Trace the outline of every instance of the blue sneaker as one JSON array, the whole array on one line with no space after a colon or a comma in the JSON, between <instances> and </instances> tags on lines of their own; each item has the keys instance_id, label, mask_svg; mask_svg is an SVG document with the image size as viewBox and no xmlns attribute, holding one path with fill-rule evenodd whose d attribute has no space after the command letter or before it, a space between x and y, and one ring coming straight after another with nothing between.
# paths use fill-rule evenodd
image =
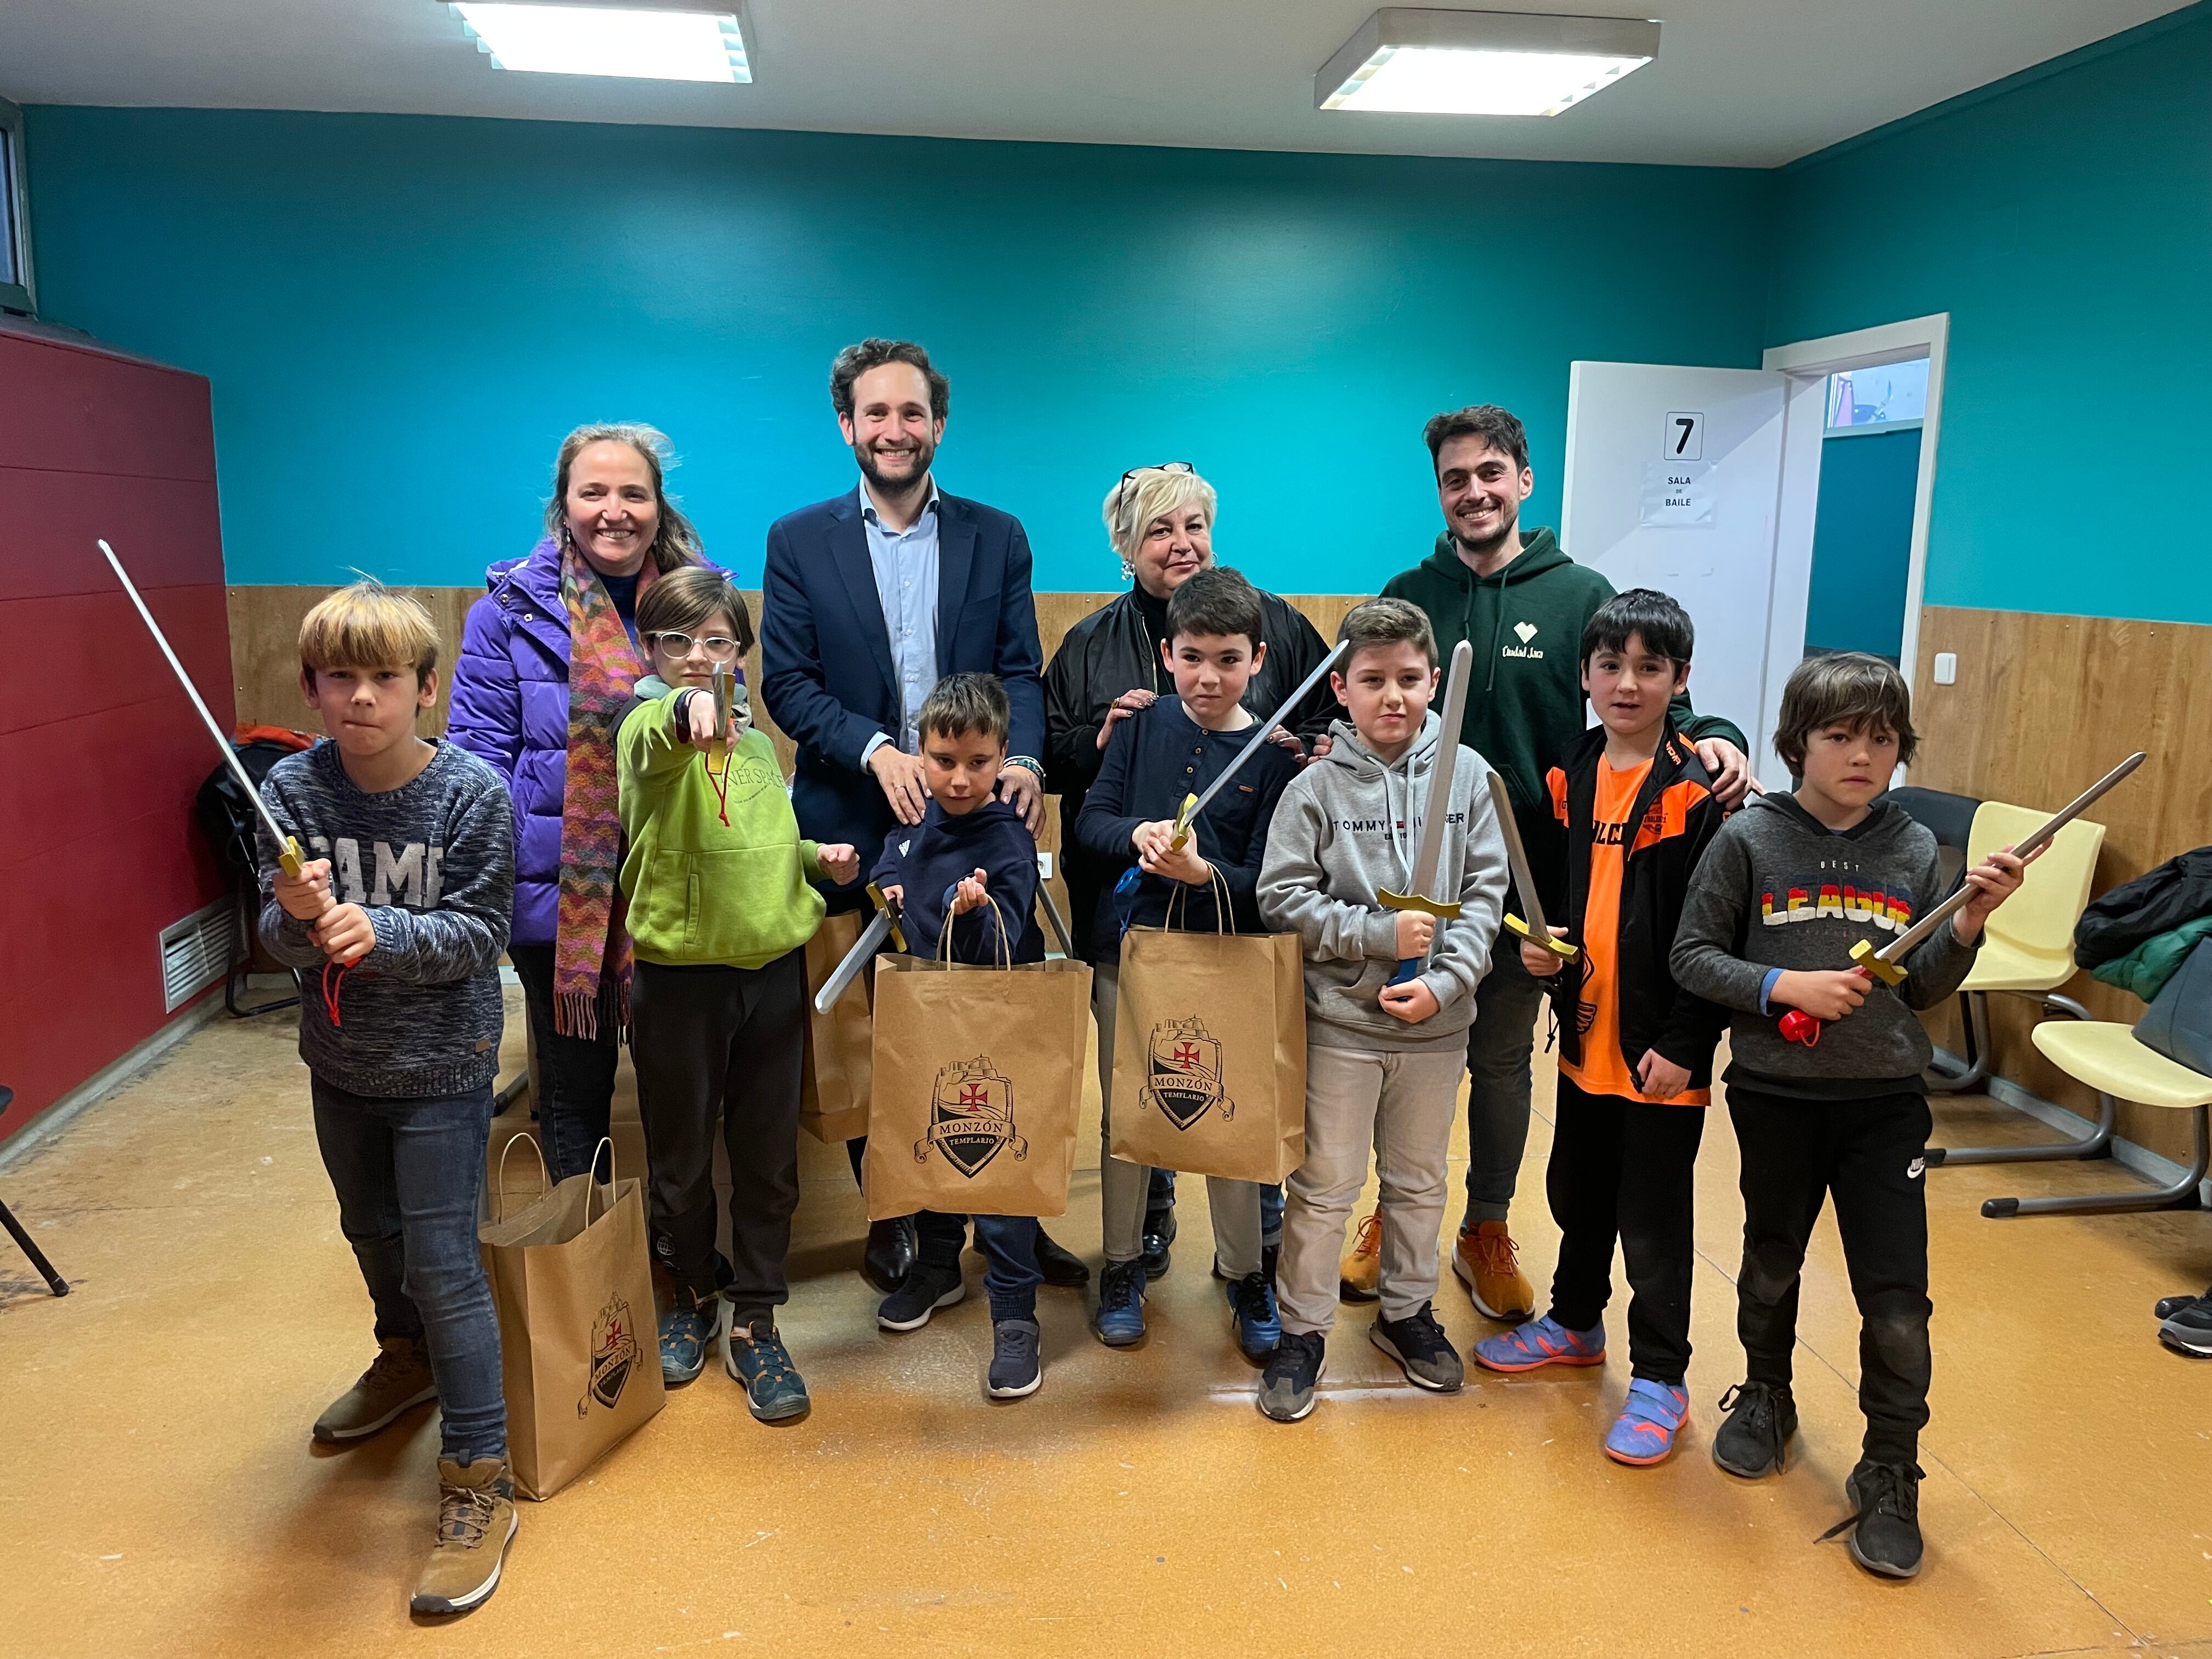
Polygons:
<instances>
[{"instance_id":1,"label":"blue sneaker","mask_svg":"<svg viewBox=\"0 0 2212 1659\"><path fill-rule=\"evenodd\" d=\"M1687 1414L1686 1389L1639 1378L1632 1381L1624 1408L1604 1442L1605 1455L1619 1463L1638 1467L1656 1464L1670 1455Z\"/></svg>"},{"instance_id":2,"label":"blue sneaker","mask_svg":"<svg viewBox=\"0 0 2212 1659\"><path fill-rule=\"evenodd\" d=\"M1509 1333L1484 1339L1474 1344L1474 1355L1478 1364L1489 1370L1506 1373L1523 1372L1554 1364L1577 1366L1601 1365L1605 1357L1605 1336L1602 1324L1584 1332L1571 1332L1547 1316L1527 1322Z\"/></svg>"},{"instance_id":3,"label":"blue sneaker","mask_svg":"<svg viewBox=\"0 0 2212 1659\"><path fill-rule=\"evenodd\" d=\"M745 1387L750 1414L762 1422L784 1421L804 1416L811 1406L806 1388L777 1331L767 1316L756 1319L749 1328L732 1329L727 1343L726 1364L729 1375Z\"/></svg>"},{"instance_id":4,"label":"blue sneaker","mask_svg":"<svg viewBox=\"0 0 2212 1659\"><path fill-rule=\"evenodd\" d=\"M680 1288L675 1292L676 1303L659 1320L659 1346L664 1384L677 1387L696 1379L704 1368L707 1349L716 1334L722 1304L718 1297L702 1303L690 1291Z\"/></svg>"},{"instance_id":5,"label":"blue sneaker","mask_svg":"<svg viewBox=\"0 0 2212 1659\"><path fill-rule=\"evenodd\" d=\"M1091 1322L1095 1336L1107 1346L1121 1347L1133 1345L1146 1337L1146 1326L1142 1305L1148 1279L1142 1261L1107 1262L1100 1277L1100 1298Z\"/></svg>"},{"instance_id":6,"label":"blue sneaker","mask_svg":"<svg viewBox=\"0 0 2212 1659\"><path fill-rule=\"evenodd\" d=\"M1227 1285L1227 1295L1232 1315L1232 1327L1240 1352L1249 1363L1263 1365L1281 1342L1282 1331L1273 1283L1261 1273L1255 1273Z\"/></svg>"}]
</instances>

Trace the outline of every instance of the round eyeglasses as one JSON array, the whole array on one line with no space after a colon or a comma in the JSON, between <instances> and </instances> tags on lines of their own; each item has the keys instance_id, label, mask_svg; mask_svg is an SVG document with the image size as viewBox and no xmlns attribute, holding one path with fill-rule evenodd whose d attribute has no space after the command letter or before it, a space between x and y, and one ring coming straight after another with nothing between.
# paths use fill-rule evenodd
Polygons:
<instances>
[{"instance_id":1,"label":"round eyeglasses","mask_svg":"<svg viewBox=\"0 0 2212 1659\"><path fill-rule=\"evenodd\" d=\"M710 660L722 662L734 661L741 653L740 643L733 638L719 635L699 636L677 631L665 631L654 635L654 647L659 654L672 660L678 660L690 657L696 645Z\"/></svg>"}]
</instances>

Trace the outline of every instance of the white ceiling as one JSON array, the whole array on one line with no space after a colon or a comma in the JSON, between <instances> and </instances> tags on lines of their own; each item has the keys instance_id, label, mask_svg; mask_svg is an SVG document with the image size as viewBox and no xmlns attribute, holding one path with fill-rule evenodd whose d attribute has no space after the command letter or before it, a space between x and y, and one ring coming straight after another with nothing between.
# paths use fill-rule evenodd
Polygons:
<instances>
[{"instance_id":1,"label":"white ceiling","mask_svg":"<svg viewBox=\"0 0 2212 1659\"><path fill-rule=\"evenodd\" d=\"M1368 0L747 0L757 83L720 87L518 74L494 69L439 0L0 0L0 94L19 102L383 112L1218 148L1772 167L2176 9L2179 0L1662 0L1664 33L1657 61L1589 102L1552 118L1464 118L1316 112L1312 75L1374 8ZM1632 13L1620 0L1537 0L1520 9Z\"/></svg>"}]
</instances>

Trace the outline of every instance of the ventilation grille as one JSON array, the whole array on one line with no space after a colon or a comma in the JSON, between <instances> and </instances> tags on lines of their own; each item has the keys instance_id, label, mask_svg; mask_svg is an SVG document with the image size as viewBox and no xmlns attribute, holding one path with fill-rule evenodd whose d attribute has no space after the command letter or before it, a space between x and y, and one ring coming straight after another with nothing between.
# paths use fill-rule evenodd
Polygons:
<instances>
[{"instance_id":1,"label":"ventilation grille","mask_svg":"<svg viewBox=\"0 0 2212 1659\"><path fill-rule=\"evenodd\" d=\"M233 960L235 938L235 915L232 902L225 898L163 929L160 937L166 1012L173 1011L208 987L224 980Z\"/></svg>"}]
</instances>

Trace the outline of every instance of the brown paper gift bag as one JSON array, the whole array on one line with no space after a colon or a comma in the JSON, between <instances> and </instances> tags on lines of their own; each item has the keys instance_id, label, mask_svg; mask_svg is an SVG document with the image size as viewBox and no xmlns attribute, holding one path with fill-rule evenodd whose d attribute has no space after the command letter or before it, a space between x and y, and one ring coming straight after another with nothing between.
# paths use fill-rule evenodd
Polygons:
<instances>
[{"instance_id":1,"label":"brown paper gift bag","mask_svg":"<svg viewBox=\"0 0 2212 1659\"><path fill-rule=\"evenodd\" d=\"M862 1179L871 1221L932 1211L1054 1218L1066 1213L1081 1103L1091 979L1088 964L1066 959L991 967L971 966L894 954L877 961L872 1117Z\"/></svg>"},{"instance_id":2,"label":"brown paper gift bag","mask_svg":"<svg viewBox=\"0 0 2212 1659\"><path fill-rule=\"evenodd\" d=\"M480 1249L500 1328L510 1462L517 1492L534 1499L549 1498L658 1412L665 1402L641 1182L633 1177L600 1183L586 1173L563 1180L519 1210L480 1227ZM612 1142L601 1141L612 1175Z\"/></svg>"},{"instance_id":3,"label":"brown paper gift bag","mask_svg":"<svg viewBox=\"0 0 2212 1659\"><path fill-rule=\"evenodd\" d=\"M1300 944L1297 935L1176 930L1171 909L1169 928L1131 927L1122 938L1109 1113L1111 1156L1141 1165L1266 1183L1279 1182L1304 1161L1306 1074L1305 1014ZM1225 887L1217 895L1218 916L1229 915Z\"/></svg>"},{"instance_id":4,"label":"brown paper gift bag","mask_svg":"<svg viewBox=\"0 0 2212 1659\"><path fill-rule=\"evenodd\" d=\"M805 948L808 997L802 1059L800 1126L824 1144L847 1141L867 1134L872 1048L872 975L865 970L827 1014L815 1013L811 1000L857 942L868 918L863 913L846 913L826 916Z\"/></svg>"}]
</instances>

